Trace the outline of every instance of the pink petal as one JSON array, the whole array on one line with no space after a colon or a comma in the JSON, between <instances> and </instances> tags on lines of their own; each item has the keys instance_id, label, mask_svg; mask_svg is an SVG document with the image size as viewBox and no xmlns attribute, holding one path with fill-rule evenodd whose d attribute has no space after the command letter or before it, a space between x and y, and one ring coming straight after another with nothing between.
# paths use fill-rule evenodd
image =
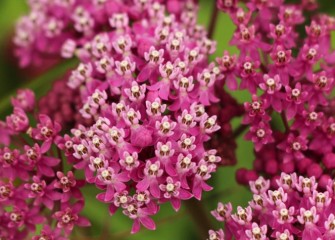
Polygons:
<instances>
[{"instance_id":1,"label":"pink petal","mask_svg":"<svg viewBox=\"0 0 335 240\"><path fill-rule=\"evenodd\" d=\"M178 197L183 200L187 200L191 198L192 198L192 194L189 192L181 188L179 190L179 195Z\"/></svg>"},{"instance_id":2,"label":"pink petal","mask_svg":"<svg viewBox=\"0 0 335 240\"><path fill-rule=\"evenodd\" d=\"M136 188L141 191L144 191L148 189L150 182L148 178L146 176L145 178L138 183L137 182Z\"/></svg>"},{"instance_id":3,"label":"pink petal","mask_svg":"<svg viewBox=\"0 0 335 240\"><path fill-rule=\"evenodd\" d=\"M46 198L44 200L43 198L43 203L47 208L51 210L52 208L53 210L54 202L54 201L50 199Z\"/></svg>"},{"instance_id":4,"label":"pink petal","mask_svg":"<svg viewBox=\"0 0 335 240\"><path fill-rule=\"evenodd\" d=\"M201 186L200 182L196 184L195 182L192 189L192 192L195 198L199 200L201 200L202 189Z\"/></svg>"},{"instance_id":5,"label":"pink petal","mask_svg":"<svg viewBox=\"0 0 335 240\"><path fill-rule=\"evenodd\" d=\"M155 222L150 218L148 217L143 217L138 220L144 225L142 226L144 226L148 229L153 230L157 229L156 228Z\"/></svg>"},{"instance_id":6,"label":"pink petal","mask_svg":"<svg viewBox=\"0 0 335 240\"><path fill-rule=\"evenodd\" d=\"M171 161L172 160L168 160L168 161L165 166L165 169L167 173L171 176L176 176L177 174L177 172Z\"/></svg>"},{"instance_id":7,"label":"pink petal","mask_svg":"<svg viewBox=\"0 0 335 240\"><path fill-rule=\"evenodd\" d=\"M87 227L91 226L91 223L90 222L87 218L81 217L80 216L76 223L78 226L83 227Z\"/></svg>"},{"instance_id":8,"label":"pink petal","mask_svg":"<svg viewBox=\"0 0 335 240\"><path fill-rule=\"evenodd\" d=\"M45 153L50 149L52 142L52 140L50 139L44 142L43 143L40 150L41 150L41 153Z\"/></svg>"},{"instance_id":9,"label":"pink petal","mask_svg":"<svg viewBox=\"0 0 335 240\"><path fill-rule=\"evenodd\" d=\"M149 79L150 76L152 72L152 68L148 65L146 65L141 71L139 74L137 80L138 78L138 82L143 82Z\"/></svg>"},{"instance_id":10,"label":"pink petal","mask_svg":"<svg viewBox=\"0 0 335 240\"><path fill-rule=\"evenodd\" d=\"M40 165L42 164L38 165L38 169L40 173L44 175L49 177L53 177L55 175L53 170L51 170L53 169L45 165Z\"/></svg>"},{"instance_id":11,"label":"pink petal","mask_svg":"<svg viewBox=\"0 0 335 240\"><path fill-rule=\"evenodd\" d=\"M227 75L226 81L227 87L231 90L237 90L238 84L236 79L233 74L228 74L230 75Z\"/></svg>"},{"instance_id":12,"label":"pink petal","mask_svg":"<svg viewBox=\"0 0 335 240\"><path fill-rule=\"evenodd\" d=\"M75 203L72 207L72 211L76 213L80 212L84 207L84 201L79 201Z\"/></svg>"},{"instance_id":13,"label":"pink petal","mask_svg":"<svg viewBox=\"0 0 335 240\"><path fill-rule=\"evenodd\" d=\"M159 186L157 181L155 181L151 183L150 188L150 192L155 198L159 198L160 196L160 191Z\"/></svg>"},{"instance_id":14,"label":"pink petal","mask_svg":"<svg viewBox=\"0 0 335 240\"><path fill-rule=\"evenodd\" d=\"M115 214L115 213L118 209L119 208L114 205L115 204L110 204L109 208L109 212L111 216Z\"/></svg>"},{"instance_id":15,"label":"pink petal","mask_svg":"<svg viewBox=\"0 0 335 240\"><path fill-rule=\"evenodd\" d=\"M131 234L133 234L137 233L140 229L140 223L138 219L135 219L131 230Z\"/></svg>"},{"instance_id":16,"label":"pink petal","mask_svg":"<svg viewBox=\"0 0 335 240\"><path fill-rule=\"evenodd\" d=\"M85 168L85 167L88 163L85 161L82 161L78 162L78 163L74 165L74 168L78 169L82 169Z\"/></svg>"},{"instance_id":17,"label":"pink petal","mask_svg":"<svg viewBox=\"0 0 335 240\"><path fill-rule=\"evenodd\" d=\"M201 184L202 189L206 191L210 191L214 188L210 186L206 183L204 182L203 182Z\"/></svg>"},{"instance_id":18,"label":"pink petal","mask_svg":"<svg viewBox=\"0 0 335 240\"><path fill-rule=\"evenodd\" d=\"M174 198L171 199L171 203L172 207L176 210L174 211L179 211L180 207L181 207L181 203L180 199Z\"/></svg>"},{"instance_id":19,"label":"pink petal","mask_svg":"<svg viewBox=\"0 0 335 240\"><path fill-rule=\"evenodd\" d=\"M114 182L114 186L117 192L120 192L126 189L126 185L124 183L120 182L116 182L115 184Z\"/></svg>"},{"instance_id":20,"label":"pink petal","mask_svg":"<svg viewBox=\"0 0 335 240\"><path fill-rule=\"evenodd\" d=\"M106 202L105 201L106 196L105 198L106 193L105 192L97 194L96 198L100 201L102 202Z\"/></svg>"},{"instance_id":21,"label":"pink petal","mask_svg":"<svg viewBox=\"0 0 335 240\"><path fill-rule=\"evenodd\" d=\"M286 109L286 112L287 120L290 120L295 116L297 109L296 105L292 106L291 106Z\"/></svg>"},{"instance_id":22,"label":"pink petal","mask_svg":"<svg viewBox=\"0 0 335 240\"><path fill-rule=\"evenodd\" d=\"M45 156L43 158L43 162L47 165L52 167L57 165L59 164L61 160L57 158Z\"/></svg>"},{"instance_id":23,"label":"pink petal","mask_svg":"<svg viewBox=\"0 0 335 240\"><path fill-rule=\"evenodd\" d=\"M121 173L117 175L117 177L118 181L125 182L129 181L129 173L127 172L121 172Z\"/></svg>"}]
</instances>

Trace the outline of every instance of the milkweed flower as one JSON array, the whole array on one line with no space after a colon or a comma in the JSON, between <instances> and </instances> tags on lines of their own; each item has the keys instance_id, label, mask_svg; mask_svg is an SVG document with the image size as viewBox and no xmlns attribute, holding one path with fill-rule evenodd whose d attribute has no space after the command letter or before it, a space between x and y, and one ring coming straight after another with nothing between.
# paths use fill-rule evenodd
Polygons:
<instances>
[{"instance_id":1,"label":"milkweed flower","mask_svg":"<svg viewBox=\"0 0 335 240\"><path fill-rule=\"evenodd\" d=\"M84 169L87 183L96 185L102 192L97 195L97 199L109 205L110 214L114 214L119 209L133 221L132 233L139 231L141 225L152 230L156 228L151 216L157 214L160 203L169 202L176 211L181 207L181 201L194 197L200 200L204 191L209 191L213 188L206 183L222 161L216 150L208 148L206 144L221 127L217 115L210 115L210 105L218 102L214 86L223 87L222 75L214 63L208 65L208 57L215 51L215 43L206 37L206 31L195 23L197 5L189 1L178 14L164 15L164 5L156 2L152 5L144 4L140 15L134 16L131 9L127 12L110 14L109 22L110 26L106 32L101 32L85 42L92 47L77 46L77 52L86 52L77 56L81 62L72 72L68 82L69 87L79 92L83 105L79 112L82 117L94 123L90 125L78 125L72 129L72 135L57 139L58 145L66 154L75 169ZM225 122L236 116L232 113ZM215 106L220 109L219 103Z\"/></svg>"},{"instance_id":2,"label":"milkweed flower","mask_svg":"<svg viewBox=\"0 0 335 240\"><path fill-rule=\"evenodd\" d=\"M217 3L218 8L228 14L236 25L236 31L230 42L240 50L240 55L232 56L226 51L221 58L217 59L221 72L225 75L223 79L230 90L245 89L251 94L251 101L244 103L245 113L242 122L249 129L244 138L253 142L255 158L253 170L239 169L236 176L239 183L247 184L251 180L255 180L261 175L273 176L272 183L277 179L280 172L291 173L295 172L302 175L313 176L320 180L320 184L325 188L328 179L333 176L332 172L331 155L334 151L334 112L332 107L334 83L333 59L334 54L330 42L331 33L335 27L333 17L323 14L313 12L310 24L306 23L304 13L316 8L317 4L308 4L306 0L299 4L287 4L281 0L272 0L261 3L254 1L246 2L246 8L240 9L241 1L219 1ZM306 36L302 37L298 30L300 26L304 27ZM282 127L277 126L281 122Z\"/></svg>"},{"instance_id":3,"label":"milkweed flower","mask_svg":"<svg viewBox=\"0 0 335 240\"><path fill-rule=\"evenodd\" d=\"M89 221L85 218L79 215L84 203L80 189L86 181L76 179L71 171L66 174L62 173L63 160L61 153L55 154L56 146L56 138L60 136L61 127L58 123L53 121L46 114L39 114L36 118L33 113L37 110L35 102L35 96L33 92L29 90L19 90L17 96L11 99L14 109L12 114L8 116L2 126L7 132L1 132L1 138L7 138L8 141L3 142L0 146L0 205L1 209L0 214L0 238L9 239L26 239L31 236L35 239L46 238L67 239L72 230L74 225L83 226L89 226ZM44 225L39 238L32 236L35 233L37 225ZM75 203L73 209L61 215L57 208L66 209L73 203ZM53 214L58 222L57 227L52 227L56 221L50 218ZM60 187L63 191L57 191ZM49 221L45 220L50 217Z\"/></svg>"},{"instance_id":4,"label":"milkweed flower","mask_svg":"<svg viewBox=\"0 0 335 240\"><path fill-rule=\"evenodd\" d=\"M329 179L326 191L320 191L320 187L314 177L310 177L297 176L295 173L291 174L282 173L280 177L276 182L276 187L270 187L270 180L266 180L261 177L254 181L249 182L253 197L247 208L239 207L234 215L232 212L232 207L231 203L225 204L219 203L217 208L211 212L214 217L225 225L224 232L221 228L218 232L210 231L210 238L215 233L217 237L212 239L222 239L223 232L226 239L308 239L332 239L334 236L334 217L333 210L335 205L334 194L334 181Z\"/></svg>"}]
</instances>

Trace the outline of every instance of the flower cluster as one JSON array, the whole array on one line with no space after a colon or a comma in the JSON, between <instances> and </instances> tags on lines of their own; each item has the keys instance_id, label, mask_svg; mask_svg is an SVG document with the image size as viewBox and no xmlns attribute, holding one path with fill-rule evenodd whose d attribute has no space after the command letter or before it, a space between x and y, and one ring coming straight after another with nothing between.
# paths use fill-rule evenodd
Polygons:
<instances>
[{"instance_id":1,"label":"flower cluster","mask_svg":"<svg viewBox=\"0 0 335 240\"><path fill-rule=\"evenodd\" d=\"M38 102L38 110L40 114L44 114L49 116L52 120L57 122L61 125L63 130L68 130L78 125L78 124L87 125L91 124L93 122L88 119L83 118L79 112L79 111L83 104L80 97L78 89L73 89L67 86L68 74L66 76L60 79L55 81L51 88Z\"/></svg>"},{"instance_id":2,"label":"flower cluster","mask_svg":"<svg viewBox=\"0 0 335 240\"><path fill-rule=\"evenodd\" d=\"M0 153L0 239L18 240L25 239L34 233L38 224L45 225L40 235L32 239L67 239L74 226L89 226L89 220L78 215L84 206L84 201L79 188L84 185L86 181L76 179L72 171L63 172L62 168L63 164L61 154L55 154L56 150L55 141L59 135L61 128L57 122L53 122L47 115L40 114L37 120L32 120L35 107L35 97L33 92L29 90L20 90L15 98L12 97L13 113L7 117L5 122L0 122L0 134L1 138ZM36 127L32 126L33 121L37 121ZM55 229L51 227L56 225Z\"/></svg>"},{"instance_id":3,"label":"flower cluster","mask_svg":"<svg viewBox=\"0 0 335 240\"><path fill-rule=\"evenodd\" d=\"M318 184L314 177L309 178L300 176L298 177L295 173L291 174L282 173L280 177L276 182L277 186L274 190L269 190L270 182L262 177L250 182L250 188L253 193L253 199L249 202L249 206L245 208L239 206L236 213L232 215L232 205L219 203L217 209L211 212L216 219L221 222L225 222L225 230L213 231L211 229L209 239L232 239L232 238L244 240L248 239L257 240L269 239L288 240L299 239L310 240L335 239L335 217L334 213L335 203L335 184L333 180L328 181L326 191L319 191Z\"/></svg>"},{"instance_id":4,"label":"flower cluster","mask_svg":"<svg viewBox=\"0 0 335 240\"><path fill-rule=\"evenodd\" d=\"M94 0L90 1L82 0L48 0L50 1L41 0L27 1L31 10L29 14L20 18L17 24L14 42L17 47L16 54L20 61L20 65L24 67L33 64L41 65L50 60L57 61L61 55L66 58L81 53L75 51L77 46L82 47L104 29L109 26L109 19L113 14L126 12L134 18L140 18L144 16L144 12L147 7L151 5L151 13L155 13L154 2L160 2L166 6L167 10L179 17L183 8L187 5L189 1L175 0L113 0Z\"/></svg>"},{"instance_id":5,"label":"flower cluster","mask_svg":"<svg viewBox=\"0 0 335 240\"><path fill-rule=\"evenodd\" d=\"M138 232L141 224L149 229L155 229L155 224L150 216L159 212L159 203L170 202L175 210L180 209L181 201L194 197L201 200L202 191L208 191L212 189L206 182L216 170L217 164L221 162L216 150L208 149L204 145L220 127L217 123L217 116L206 113L206 107L221 100L215 96L214 86L223 89L222 75L214 63L208 65L208 56L215 51L215 43L207 38L203 27L196 25L196 5L190 1L179 15L165 15L164 6L156 2L151 5L143 4L140 15L134 15L130 12L116 13L112 14L109 20L111 30L97 35L83 47L77 49L81 62L71 75L67 86L79 90L83 105L80 111L82 117L94 121L93 126L87 127L80 125L72 130L72 135L57 139L58 147L63 150L75 169L83 169L88 183L94 184L103 191L97 195L97 199L110 205L109 211L112 215L119 207L127 217L134 220L132 233ZM224 122L228 122L235 113L231 113ZM225 106L217 104L218 111Z\"/></svg>"},{"instance_id":6,"label":"flower cluster","mask_svg":"<svg viewBox=\"0 0 335 240\"><path fill-rule=\"evenodd\" d=\"M213 134L211 139L206 143L206 146L217 150L217 155L221 157L220 165L226 166L227 165L233 165L237 162L236 155L237 144L236 141L236 132L237 130L233 131L231 122L234 117L238 117L243 115L245 111L243 105L239 104L236 99L229 95L221 86L217 86L215 89L216 96L221 100L218 103L212 104L206 108L209 115L217 115L217 123L221 128L217 132Z\"/></svg>"},{"instance_id":7,"label":"flower cluster","mask_svg":"<svg viewBox=\"0 0 335 240\"><path fill-rule=\"evenodd\" d=\"M330 39L331 32L335 29L335 19L324 14L312 15L310 25L305 26L306 37L300 37L299 26L305 22L304 11L309 11L316 8L315 1L304 1L300 4L285 4L283 0L255 1L250 1L246 4L247 9L239 8L236 1L218 0L218 7L230 15L237 28L230 43L240 50L239 56L232 56L227 52L218 60L228 88L232 90L239 88L248 90L252 95L252 101L244 104L246 112L242 122L250 128L244 139L254 142L255 155L254 170L241 169L237 174L237 180L241 183L247 184L249 180L255 180L259 174L277 177L281 171L288 173L296 172L321 179L319 184L325 185L333 173L335 157L334 153L335 137L334 100L331 93L335 86L333 69L335 56L331 48ZM283 128L277 127L282 122ZM239 85L237 79L241 79Z\"/></svg>"}]
</instances>

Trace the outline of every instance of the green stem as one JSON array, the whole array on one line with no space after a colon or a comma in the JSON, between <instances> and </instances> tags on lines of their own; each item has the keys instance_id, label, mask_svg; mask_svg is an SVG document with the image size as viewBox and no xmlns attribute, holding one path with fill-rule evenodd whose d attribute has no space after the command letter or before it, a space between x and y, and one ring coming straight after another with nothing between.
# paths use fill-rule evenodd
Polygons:
<instances>
[{"instance_id":1,"label":"green stem","mask_svg":"<svg viewBox=\"0 0 335 240\"><path fill-rule=\"evenodd\" d=\"M233 134L233 138L235 139L237 138L247 129L248 125L243 125L241 124L238 128L234 130Z\"/></svg>"},{"instance_id":2,"label":"green stem","mask_svg":"<svg viewBox=\"0 0 335 240\"><path fill-rule=\"evenodd\" d=\"M212 14L208 28L208 38L212 39L213 37L216 26L218 16L219 12L217 7L216 4L216 0L212 1L214 2L213 7Z\"/></svg>"},{"instance_id":3,"label":"green stem","mask_svg":"<svg viewBox=\"0 0 335 240\"><path fill-rule=\"evenodd\" d=\"M286 117L285 112L282 112L281 115L282 120L285 127L286 132L287 134L290 130L290 128Z\"/></svg>"},{"instance_id":4,"label":"green stem","mask_svg":"<svg viewBox=\"0 0 335 240\"><path fill-rule=\"evenodd\" d=\"M185 204L187 209L191 216L197 226L197 229L200 235L201 239L206 239L208 236L208 231L212 228L212 224L210 219L209 218L209 214L207 210L205 208L203 203L193 198L193 199L188 200Z\"/></svg>"}]
</instances>

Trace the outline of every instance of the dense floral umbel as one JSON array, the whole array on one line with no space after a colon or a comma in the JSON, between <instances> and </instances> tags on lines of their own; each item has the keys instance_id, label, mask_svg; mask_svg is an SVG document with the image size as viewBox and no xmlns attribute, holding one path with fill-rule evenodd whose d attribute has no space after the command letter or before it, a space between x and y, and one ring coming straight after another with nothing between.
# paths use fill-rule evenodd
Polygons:
<instances>
[{"instance_id":1,"label":"dense floral umbel","mask_svg":"<svg viewBox=\"0 0 335 240\"><path fill-rule=\"evenodd\" d=\"M84 200L79 189L86 181L75 179L72 171L63 174L62 169L63 163L60 151L57 155L57 147L53 144L61 129L57 122L53 122L47 115L40 114L37 119L34 119L35 103L35 96L31 90L19 90L17 96L11 100L14 107L13 113L6 118L6 122L1 122L0 145L0 239L13 240L27 239L35 233L36 225L44 224L44 228L39 236L33 237L33 239L67 239L74 226L89 226L88 220L78 215L83 208ZM35 127L30 123L29 118L32 122L37 122ZM56 224L54 231L50 228Z\"/></svg>"},{"instance_id":2,"label":"dense floral umbel","mask_svg":"<svg viewBox=\"0 0 335 240\"><path fill-rule=\"evenodd\" d=\"M242 122L250 128L245 138L254 143L255 157L254 170L241 169L237 174L237 180L241 183L247 184L249 180L254 180L261 174L274 177L272 183L276 179L281 171L288 173L295 172L320 179L320 186L325 187L328 179L333 176L335 136L334 101L331 93L335 86L334 77L334 71L335 55L330 43L330 36L335 27L335 19L324 14L312 15L311 23L306 23L305 29L306 37L301 37L297 27L305 23L304 12L315 9L316 5L305 3L314 1L302 1L302 4L286 4L283 0L255 1L247 1L247 9L238 7L238 1L232 1L218 0L218 7L229 14L236 25L236 31L231 41L240 51L239 56L231 56L226 51L223 57L218 60L228 88L234 91L238 88L248 90L252 95L252 101L244 104L246 112ZM277 126L282 122L282 128Z\"/></svg>"},{"instance_id":3,"label":"dense floral umbel","mask_svg":"<svg viewBox=\"0 0 335 240\"><path fill-rule=\"evenodd\" d=\"M155 229L155 224L150 217L159 211L159 203L170 202L175 210L179 210L182 201L193 197L201 200L202 192L213 189L206 182L216 170L217 164L221 162L221 157L217 155L217 150L207 149L204 145L220 127L217 122L217 116L206 113L206 107L221 101L216 96L214 88L223 89L223 76L214 63L208 65L208 56L215 51L215 42L206 38L207 34L203 27L196 25L197 7L192 1L188 1L184 8L175 15L165 15L165 6L156 2L142 1L141 12L134 15L133 8L124 8L124 12L110 13L109 26L82 47L77 46L76 52L81 62L71 75L67 86L79 90L83 105L80 111L82 117L94 121L93 125L89 127L79 126L71 131L72 135L57 139L58 145L73 164L75 169L84 169L87 183L95 184L102 192L97 195L97 199L110 205L110 213L114 214L117 209L121 209L125 215L134 220L132 233L138 232L141 224L149 229ZM221 117L222 123L226 124L226 132L231 131L229 121L234 116L241 113L233 110L226 118ZM234 105L238 104L228 96L221 99L227 99ZM217 110L224 108L225 104L216 104Z\"/></svg>"},{"instance_id":4,"label":"dense floral umbel","mask_svg":"<svg viewBox=\"0 0 335 240\"><path fill-rule=\"evenodd\" d=\"M55 81L51 88L46 95L41 98L38 102L38 108L40 113L47 115L53 120L57 122L61 125L63 130L68 130L78 125L79 124L88 125L93 122L82 117L79 111L83 104L79 95L79 91L76 89L72 89L69 87L67 85L68 76Z\"/></svg>"},{"instance_id":5,"label":"dense floral umbel","mask_svg":"<svg viewBox=\"0 0 335 240\"><path fill-rule=\"evenodd\" d=\"M209 232L210 236L209 239L237 239L242 240L257 239L264 239L291 240L295 239L312 240L326 240L335 239L335 218L334 214L335 204L335 184L333 180L328 181L326 191L319 191L315 177L307 178L293 174L288 174L282 173L280 177L276 182L277 187L269 191L270 181L260 177L255 181L250 183L250 188L253 194L253 199L249 202L249 206L245 208L239 206L236 213L232 214L232 205L219 203L217 209L212 211L212 215L219 221L225 223L224 235L222 230Z\"/></svg>"},{"instance_id":6,"label":"dense floral umbel","mask_svg":"<svg viewBox=\"0 0 335 240\"><path fill-rule=\"evenodd\" d=\"M17 47L16 54L19 58L21 66L27 66L33 63L38 65L45 64L45 61L52 60L59 60L61 55L64 57L70 57L74 54L81 54L75 51L76 47L81 47L85 45L87 41L92 39L104 29L109 27L109 17L116 13L128 13L133 19L139 19L144 16L143 12L149 5L151 14L155 14L154 2L160 2L165 5L168 11L176 15L176 17L180 16L182 9L186 6L189 1L177 0L93 0L89 1L85 0L27 0L31 10L28 15L21 17L17 23L14 42ZM118 25L122 22L114 22Z\"/></svg>"}]
</instances>

